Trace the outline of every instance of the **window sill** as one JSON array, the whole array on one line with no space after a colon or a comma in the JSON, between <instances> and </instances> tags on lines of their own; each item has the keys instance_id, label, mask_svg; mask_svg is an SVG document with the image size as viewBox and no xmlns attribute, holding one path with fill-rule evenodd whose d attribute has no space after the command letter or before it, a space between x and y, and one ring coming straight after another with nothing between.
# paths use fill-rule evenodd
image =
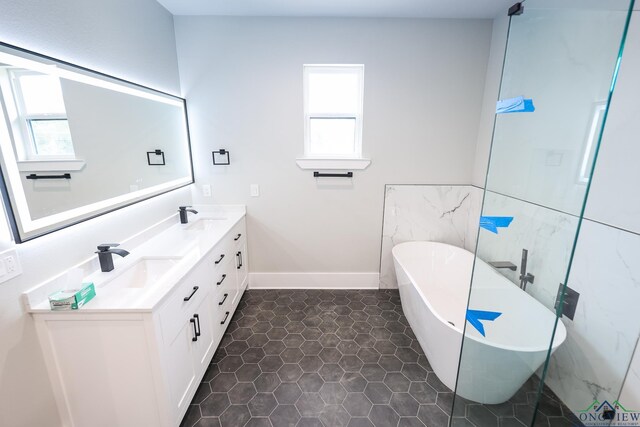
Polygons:
<instances>
[{"instance_id":1,"label":"window sill","mask_svg":"<svg viewBox=\"0 0 640 427\"><path fill-rule=\"evenodd\" d=\"M79 171L83 169L86 163L84 160L74 159L67 160L34 160L18 161L18 170L21 172L51 172L74 171Z\"/></svg>"},{"instance_id":2,"label":"window sill","mask_svg":"<svg viewBox=\"0 0 640 427\"><path fill-rule=\"evenodd\" d=\"M362 170L367 168L372 161L368 159L344 159L300 158L296 160L297 165L302 169L329 170Z\"/></svg>"}]
</instances>

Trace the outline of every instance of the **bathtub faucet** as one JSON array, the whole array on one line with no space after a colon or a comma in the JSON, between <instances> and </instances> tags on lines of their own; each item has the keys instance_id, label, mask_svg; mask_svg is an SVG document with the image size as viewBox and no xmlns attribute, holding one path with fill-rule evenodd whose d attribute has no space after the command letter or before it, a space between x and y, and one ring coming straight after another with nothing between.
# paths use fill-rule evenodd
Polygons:
<instances>
[{"instance_id":1,"label":"bathtub faucet","mask_svg":"<svg viewBox=\"0 0 640 427\"><path fill-rule=\"evenodd\" d=\"M518 267L514 264L508 261L495 261L493 262L489 262L489 265L496 269L508 269L512 271L516 271Z\"/></svg>"},{"instance_id":2,"label":"bathtub faucet","mask_svg":"<svg viewBox=\"0 0 640 427\"><path fill-rule=\"evenodd\" d=\"M534 283L534 277L531 273L527 273L527 268L528 250L523 248L522 253L522 259L520 273L520 288L526 292L526 287L528 283Z\"/></svg>"}]
</instances>

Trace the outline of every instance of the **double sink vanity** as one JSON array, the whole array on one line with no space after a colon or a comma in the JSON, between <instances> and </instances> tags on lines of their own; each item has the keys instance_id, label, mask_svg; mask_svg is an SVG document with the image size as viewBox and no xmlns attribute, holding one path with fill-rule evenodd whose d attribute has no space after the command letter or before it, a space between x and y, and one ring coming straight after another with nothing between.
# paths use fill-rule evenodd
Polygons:
<instances>
[{"instance_id":1,"label":"double sink vanity","mask_svg":"<svg viewBox=\"0 0 640 427\"><path fill-rule=\"evenodd\" d=\"M63 426L84 427L179 426L247 285L245 206L206 206L173 214L156 212L146 216L159 222L121 242L96 241L86 249L86 260L52 278L48 278L22 295L26 310L33 318ZM55 59L48 55L0 43L0 116L12 118L0 122L0 185L14 242L27 242L194 183L186 99ZM49 301L51 295L58 307L77 303L74 293L89 301L76 310L52 311ZM83 283L93 283L96 295L89 300L93 288ZM31 111L30 105L37 106L37 120Z\"/></svg>"},{"instance_id":2,"label":"double sink vanity","mask_svg":"<svg viewBox=\"0 0 640 427\"><path fill-rule=\"evenodd\" d=\"M25 304L34 319L63 424L70 426L178 426L188 407L247 285L247 250L244 207L220 207L207 211L206 206L186 224L180 224L175 215L121 245L131 253L124 258L114 257L114 271L82 274L98 264L94 258L81 268L72 269L24 293ZM97 295L79 310L51 311L46 295L65 286L78 277L84 282L94 282Z\"/></svg>"}]
</instances>

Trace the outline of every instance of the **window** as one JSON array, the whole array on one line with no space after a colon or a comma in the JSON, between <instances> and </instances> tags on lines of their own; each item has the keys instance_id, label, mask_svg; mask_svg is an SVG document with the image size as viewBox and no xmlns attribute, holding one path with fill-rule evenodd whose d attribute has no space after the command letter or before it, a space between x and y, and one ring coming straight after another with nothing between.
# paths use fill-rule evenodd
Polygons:
<instances>
[{"instance_id":1,"label":"window","mask_svg":"<svg viewBox=\"0 0 640 427\"><path fill-rule=\"evenodd\" d=\"M60 81L58 77L25 70L10 70L10 76L17 114L15 126L22 137L23 144L22 160L74 159L74 151Z\"/></svg>"},{"instance_id":2,"label":"window","mask_svg":"<svg viewBox=\"0 0 640 427\"><path fill-rule=\"evenodd\" d=\"M363 89L364 65L304 65L303 70L304 100L304 120L305 140L304 149L305 159L362 159L362 133Z\"/></svg>"}]
</instances>

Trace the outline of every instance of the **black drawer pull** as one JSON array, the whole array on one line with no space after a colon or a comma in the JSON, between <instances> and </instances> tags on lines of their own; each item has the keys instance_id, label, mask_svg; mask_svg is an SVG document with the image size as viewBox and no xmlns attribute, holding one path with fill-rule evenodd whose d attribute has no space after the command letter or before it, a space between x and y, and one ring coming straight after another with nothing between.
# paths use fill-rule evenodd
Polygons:
<instances>
[{"instance_id":1,"label":"black drawer pull","mask_svg":"<svg viewBox=\"0 0 640 427\"><path fill-rule=\"evenodd\" d=\"M193 324L194 332L194 336L192 339L193 342L197 341L198 337L198 333L196 327L196 322L194 318L191 318L189 322Z\"/></svg>"},{"instance_id":2,"label":"black drawer pull","mask_svg":"<svg viewBox=\"0 0 640 427\"><path fill-rule=\"evenodd\" d=\"M234 241L238 241L242 235L243 234L238 234L234 239Z\"/></svg>"},{"instance_id":3,"label":"black drawer pull","mask_svg":"<svg viewBox=\"0 0 640 427\"><path fill-rule=\"evenodd\" d=\"M218 286L222 284L226 278L227 276L228 275L224 274L221 276L221 280L218 282L217 283Z\"/></svg>"},{"instance_id":4,"label":"black drawer pull","mask_svg":"<svg viewBox=\"0 0 640 427\"><path fill-rule=\"evenodd\" d=\"M199 337L201 334L201 329L199 320L199 316L198 314L194 314L193 317L196 319L197 325L196 337Z\"/></svg>"},{"instance_id":5,"label":"black drawer pull","mask_svg":"<svg viewBox=\"0 0 640 427\"><path fill-rule=\"evenodd\" d=\"M223 305L226 300L228 296L228 293L225 293L224 296L223 300L220 303L219 301L219 305Z\"/></svg>"},{"instance_id":6,"label":"black drawer pull","mask_svg":"<svg viewBox=\"0 0 640 427\"><path fill-rule=\"evenodd\" d=\"M225 324L230 313L230 312L227 311L225 316L223 320L219 323L222 325L224 325Z\"/></svg>"},{"instance_id":7,"label":"black drawer pull","mask_svg":"<svg viewBox=\"0 0 640 427\"><path fill-rule=\"evenodd\" d=\"M192 293L187 297L184 297L184 300L185 302L190 300L197 291L199 288L198 286L194 286L193 289Z\"/></svg>"},{"instance_id":8,"label":"black drawer pull","mask_svg":"<svg viewBox=\"0 0 640 427\"><path fill-rule=\"evenodd\" d=\"M239 250L236 255L238 261L237 268L238 269L242 268L243 265L242 254Z\"/></svg>"},{"instance_id":9,"label":"black drawer pull","mask_svg":"<svg viewBox=\"0 0 640 427\"><path fill-rule=\"evenodd\" d=\"M226 256L223 254L221 254L219 259L216 261L215 262L216 265L220 263L223 259Z\"/></svg>"}]
</instances>

